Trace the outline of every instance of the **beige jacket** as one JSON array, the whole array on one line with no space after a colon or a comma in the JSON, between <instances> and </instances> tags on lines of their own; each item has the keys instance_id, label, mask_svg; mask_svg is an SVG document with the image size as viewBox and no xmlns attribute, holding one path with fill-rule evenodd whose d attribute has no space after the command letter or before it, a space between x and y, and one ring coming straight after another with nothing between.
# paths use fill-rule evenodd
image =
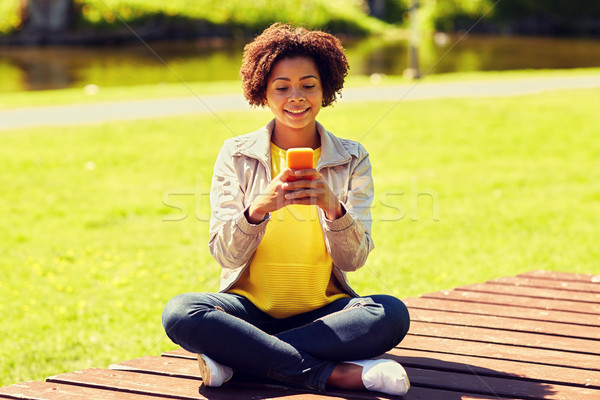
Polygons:
<instances>
[{"instance_id":1,"label":"beige jacket","mask_svg":"<svg viewBox=\"0 0 600 400\"><path fill-rule=\"evenodd\" d=\"M247 266L264 235L271 216L267 215L264 221L256 225L249 223L244 214L256 196L265 190L271 180L270 163L270 139L275 120L257 131L226 140L215 163L210 196L211 211L209 248L213 256L222 267L220 291L225 291L233 285ZM321 156L317 168L346 210L345 215L333 221L328 220L320 208L318 213L327 249L333 261L333 272L344 291L354 296L358 296L349 286L345 271L353 271L363 266L369 253L374 247L370 232L372 223L370 209L374 194L374 190L368 153L359 142L337 138L317 122L317 130L321 137Z\"/></svg>"}]
</instances>

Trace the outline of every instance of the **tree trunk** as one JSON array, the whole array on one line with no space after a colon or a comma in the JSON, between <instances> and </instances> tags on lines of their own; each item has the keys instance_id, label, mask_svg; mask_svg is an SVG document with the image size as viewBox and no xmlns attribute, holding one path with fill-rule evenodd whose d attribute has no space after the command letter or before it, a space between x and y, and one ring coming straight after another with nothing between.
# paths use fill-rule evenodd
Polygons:
<instances>
[{"instance_id":1,"label":"tree trunk","mask_svg":"<svg viewBox=\"0 0 600 400\"><path fill-rule=\"evenodd\" d=\"M369 0L369 4L370 14L371 15L377 18L382 19L385 17L386 5L386 0Z\"/></svg>"},{"instance_id":2,"label":"tree trunk","mask_svg":"<svg viewBox=\"0 0 600 400\"><path fill-rule=\"evenodd\" d=\"M23 18L23 32L38 34L65 32L71 27L73 19L73 4L72 0L21 0L21 10Z\"/></svg>"}]
</instances>

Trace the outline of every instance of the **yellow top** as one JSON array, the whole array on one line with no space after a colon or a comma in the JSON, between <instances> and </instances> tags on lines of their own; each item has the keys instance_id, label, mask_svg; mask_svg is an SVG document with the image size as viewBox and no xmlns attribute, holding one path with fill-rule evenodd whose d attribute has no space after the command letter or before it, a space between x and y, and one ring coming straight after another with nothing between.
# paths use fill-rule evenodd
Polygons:
<instances>
[{"instance_id":1,"label":"yellow top","mask_svg":"<svg viewBox=\"0 0 600 400\"><path fill-rule=\"evenodd\" d=\"M336 286L332 271L333 262L326 249L321 226L319 222L316 205L290 205L272 213L266 232L251 261L238 280L228 292L243 295L261 310L276 318L284 318L314 310L328 304L337 299L349 296ZM281 149L271 143L271 168L272 176L276 176L285 168L286 158L286 150ZM316 165L321 153L320 148L314 151L314 165Z\"/></svg>"}]
</instances>

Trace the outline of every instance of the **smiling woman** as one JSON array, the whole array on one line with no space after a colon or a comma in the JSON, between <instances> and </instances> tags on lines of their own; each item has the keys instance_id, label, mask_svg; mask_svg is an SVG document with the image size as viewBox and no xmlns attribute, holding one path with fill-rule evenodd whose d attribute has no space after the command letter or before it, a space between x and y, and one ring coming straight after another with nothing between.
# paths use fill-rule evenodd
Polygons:
<instances>
[{"instance_id":1,"label":"smiling woman","mask_svg":"<svg viewBox=\"0 0 600 400\"><path fill-rule=\"evenodd\" d=\"M211 188L210 251L222 268L220 293L189 293L177 296L168 303L163 313L163 324L169 337L185 349L198 354L201 377L207 386L220 386L239 371L270 378L295 387L324 390L329 386L350 389L365 389L399 395L405 394L409 387L408 377L400 364L391 360L371 360L397 345L407 333L410 321L406 305L390 295L359 296L350 286L345 274L363 266L373 247L370 210L374 192L368 153L359 143L335 136L315 120L320 110L334 102L347 74L348 64L340 40L329 34L275 23L246 47L240 74L246 98L253 106L268 106L275 118L261 129L226 141L217 158ZM286 165L286 152L293 148L309 148L315 168L293 169Z\"/></svg>"}]
</instances>

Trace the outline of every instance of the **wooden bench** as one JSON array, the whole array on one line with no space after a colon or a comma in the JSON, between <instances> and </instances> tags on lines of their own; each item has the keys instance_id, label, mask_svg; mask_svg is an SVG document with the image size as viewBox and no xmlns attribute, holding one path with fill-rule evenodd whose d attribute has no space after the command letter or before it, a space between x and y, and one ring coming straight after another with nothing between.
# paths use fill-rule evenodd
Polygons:
<instances>
[{"instance_id":1,"label":"wooden bench","mask_svg":"<svg viewBox=\"0 0 600 400\"><path fill-rule=\"evenodd\" d=\"M475 284L404 300L411 311L412 323L410 332L400 346L384 355L403 363L413 386L404 399L417 400L502 399L547 399L600 400L600 276L540 271L536 271L512 277L499 278L482 284ZM245 379L234 379L220 388L208 388L201 385L195 355L177 349L157 357L145 357L123 362L106 369L90 369L53 376L42 382L26 382L0 388L0 399L79 400L223 399L361 399L392 398L378 393L333 390L323 393L302 391Z\"/></svg>"}]
</instances>

